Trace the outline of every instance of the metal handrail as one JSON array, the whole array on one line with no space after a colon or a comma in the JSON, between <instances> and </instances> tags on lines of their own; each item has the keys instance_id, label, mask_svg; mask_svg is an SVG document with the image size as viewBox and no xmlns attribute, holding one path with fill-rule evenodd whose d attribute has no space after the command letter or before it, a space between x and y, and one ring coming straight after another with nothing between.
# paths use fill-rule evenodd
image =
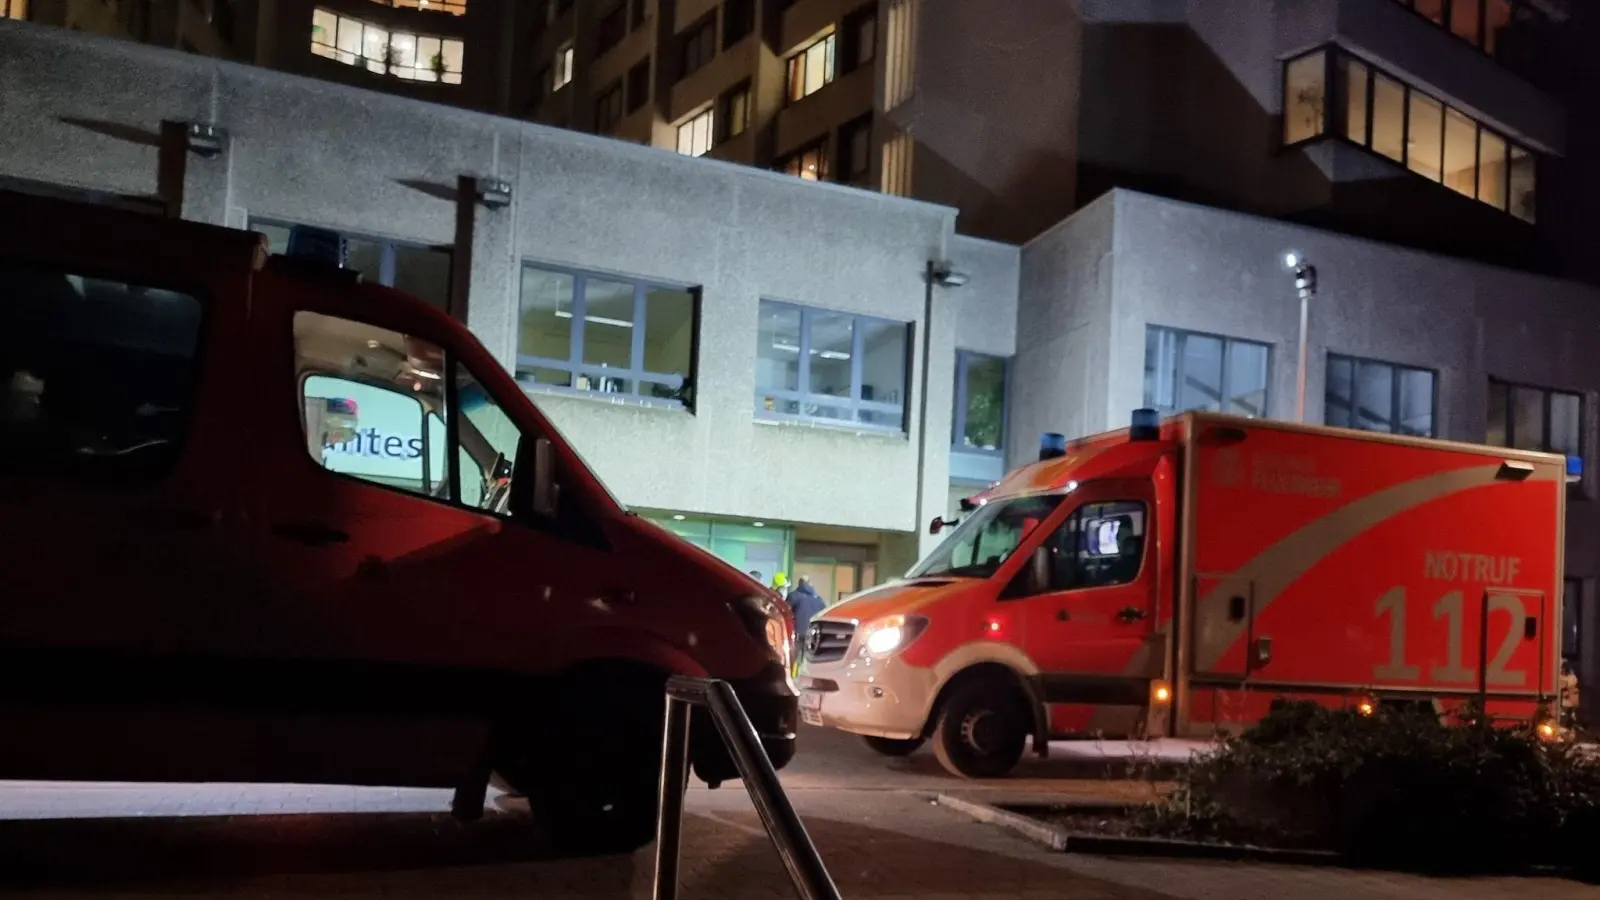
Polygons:
<instances>
[{"instance_id":1,"label":"metal handrail","mask_svg":"<svg viewBox=\"0 0 1600 900\"><path fill-rule=\"evenodd\" d=\"M767 832L802 900L840 900L840 895L817 850L782 787L775 770L755 730L730 684L718 679L673 676L666 684L666 720L662 752L654 891L654 900L678 900L683 809L689 774L691 712L694 705L707 706L720 737L729 751Z\"/></svg>"}]
</instances>

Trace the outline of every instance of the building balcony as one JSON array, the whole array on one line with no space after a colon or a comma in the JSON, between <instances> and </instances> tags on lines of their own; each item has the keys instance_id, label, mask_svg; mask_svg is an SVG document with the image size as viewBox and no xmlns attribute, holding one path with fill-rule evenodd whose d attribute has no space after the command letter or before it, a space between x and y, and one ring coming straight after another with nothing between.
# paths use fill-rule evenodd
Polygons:
<instances>
[{"instance_id":1,"label":"building balcony","mask_svg":"<svg viewBox=\"0 0 1600 900\"><path fill-rule=\"evenodd\" d=\"M868 65L840 77L813 93L786 106L777 116L774 151L777 157L782 158L822 137L829 135L842 124L872 111L873 106L875 75L873 67Z\"/></svg>"}]
</instances>

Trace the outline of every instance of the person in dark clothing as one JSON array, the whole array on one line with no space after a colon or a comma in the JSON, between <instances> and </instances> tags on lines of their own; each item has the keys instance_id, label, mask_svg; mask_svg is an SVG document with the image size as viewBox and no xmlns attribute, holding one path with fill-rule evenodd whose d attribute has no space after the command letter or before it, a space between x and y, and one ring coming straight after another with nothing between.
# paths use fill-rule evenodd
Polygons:
<instances>
[{"instance_id":1,"label":"person in dark clothing","mask_svg":"<svg viewBox=\"0 0 1600 900\"><path fill-rule=\"evenodd\" d=\"M808 633L811 619L825 609L825 603L812 586L809 578L802 576L787 598L794 615L796 633L803 648Z\"/></svg>"}]
</instances>

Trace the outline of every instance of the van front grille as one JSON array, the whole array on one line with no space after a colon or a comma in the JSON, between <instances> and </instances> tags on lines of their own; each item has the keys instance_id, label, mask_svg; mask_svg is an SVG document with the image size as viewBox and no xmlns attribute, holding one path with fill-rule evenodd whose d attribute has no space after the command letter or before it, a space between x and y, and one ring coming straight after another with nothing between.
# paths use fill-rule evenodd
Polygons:
<instances>
[{"instance_id":1,"label":"van front grille","mask_svg":"<svg viewBox=\"0 0 1600 900\"><path fill-rule=\"evenodd\" d=\"M804 646L805 658L810 661L823 662L841 659L848 650L856 627L854 623L824 620L816 620L811 623Z\"/></svg>"}]
</instances>

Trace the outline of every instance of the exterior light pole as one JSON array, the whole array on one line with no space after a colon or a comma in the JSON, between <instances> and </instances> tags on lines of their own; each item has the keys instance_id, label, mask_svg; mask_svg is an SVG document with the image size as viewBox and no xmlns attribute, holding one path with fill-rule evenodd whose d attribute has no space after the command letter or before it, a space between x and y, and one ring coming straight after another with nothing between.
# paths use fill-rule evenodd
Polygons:
<instances>
[{"instance_id":1,"label":"exterior light pole","mask_svg":"<svg viewBox=\"0 0 1600 900\"><path fill-rule=\"evenodd\" d=\"M1285 254L1285 266L1293 272L1295 285L1299 299L1299 326L1296 406L1296 420L1304 424L1308 366L1308 324L1310 304L1316 293L1317 275L1316 268L1298 254L1292 252Z\"/></svg>"}]
</instances>

